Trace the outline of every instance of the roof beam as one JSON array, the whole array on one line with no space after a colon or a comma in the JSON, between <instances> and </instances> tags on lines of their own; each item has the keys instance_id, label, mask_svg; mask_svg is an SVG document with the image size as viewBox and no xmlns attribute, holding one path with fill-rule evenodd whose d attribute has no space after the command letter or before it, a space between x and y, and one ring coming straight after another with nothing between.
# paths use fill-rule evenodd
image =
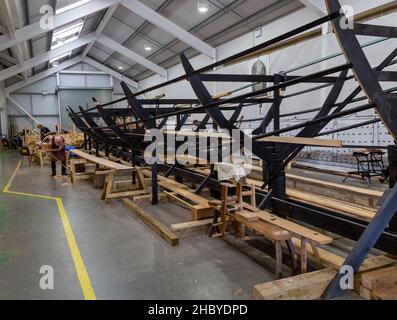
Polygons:
<instances>
[{"instance_id":1,"label":"roof beam","mask_svg":"<svg viewBox=\"0 0 397 320\"><path fill-rule=\"evenodd\" d=\"M7 30L4 26L0 25L0 33L5 34L7 33Z\"/></svg>"},{"instance_id":2,"label":"roof beam","mask_svg":"<svg viewBox=\"0 0 397 320\"><path fill-rule=\"evenodd\" d=\"M13 64L17 64L18 62L18 60L17 59L6 54L0 52L0 58L8 62Z\"/></svg>"},{"instance_id":3,"label":"roof beam","mask_svg":"<svg viewBox=\"0 0 397 320\"><path fill-rule=\"evenodd\" d=\"M102 32L118 7L119 4L115 4L108 9L106 13L98 27L95 33L97 37L98 36L102 33ZM91 49L95 42L95 40L87 45L82 54L83 57L86 57Z\"/></svg>"},{"instance_id":4,"label":"roof beam","mask_svg":"<svg viewBox=\"0 0 397 320\"><path fill-rule=\"evenodd\" d=\"M325 4L323 0L299 0L300 2L308 8L315 12L315 13L321 17L327 15L325 8Z\"/></svg>"},{"instance_id":5,"label":"roof beam","mask_svg":"<svg viewBox=\"0 0 397 320\"><path fill-rule=\"evenodd\" d=\"M88 57L86 57L82 60L86 63L89 64L94 67L105 72L111 76L121 81L123 81L135 88L138 88L138 83L109 68L94 60Z\"/></svg>"},{"instance_id":6,"label":"roof beam","mask_svg":"<svg viewBox=\"0 0 397 320\"><path fill-rule=\"evenodd\" d=\"M27 111L16 101L9 96L8 95L7 99L11 104L12 105L16 108L21 111L31 119L37 124L40 124L40 122Z\"/></svg>"},{"instance_id":7,"label":"roof beam","mask_svg":"<svg viewBox=\"0 0 397 320\"><path fill-rule=\"evenodd\" d=\"M208 56L213 59L217 58L216 57L216 49L212 47L206 43L182 28L176 24L145 5L137 0L123 0L122 5L134 12L158 27L169 33L198 51Z\"/></svg>"},{"instance_id":8,"label":"roof beam","mask_svg":"<svg viewBox=\"0 0 397 320\"><path fill-rule=\"evenodd\" d=\"M16 39L16 29L12 16L12 11L11 4L15 7L12 9L16 10L15 6L15 2L10 3L10 1L8 0L4 0L0 2L0 7L2 14L3 14L6 26L8 33L7 31L8 36L12 39ZM18 65L22 65L24 61L23 53L20 44L17 44L13 49L12 47L12 52L16 57ZM29 77L27 71L23 71L22 74L25 80Z\"/></svg>"},{"instance_id":9,"label":"roof beam","mask_svg":"<svg viewBox=\"0 0 397 320\"><path fill-rule=\"evenodd\" d=\"M11 86L5 88L6 95L8 95L16 91L34 83L43 79L53 74L63 70L81 62L83 58L79 57L77 57L63 63L56 67L53 67L47 70L29 78L28 80L19 82Z\"/></svg>"},{"instance_id":10,"label":"roof beam","mask_svg":"<svg viewBox=\"0 0 397 320\"><path fill-rule=\"evenodd\" d=\"M7 79L23 71L60 56L66 52L75 50L91 42L95 39L95 35L92 33L58 48L49 51L25 61L22 65L17 65L6 69L0 72L0 81Z\"/></svg>"},{"instance_id":11,"label":"roof beam","mask_svg":"<svg viewBox=\"0 0 397 320\"><path fill-rule=\"evenodd\" d=\"M110 48L116 51L120 54L142 65L156 73L161 75L162 76L167 77L167 71L159 66L138 54L116 42L109 38L105 36L102 35L97 38L97 41L105 46Z\"/></svg>"},{"instance_id":12,"label":"roof beam","mask_svg":"<svg viewBox=\"0 0 397 320\"><path fill-rule=\"evenodd\" d=\"M71 22L90 15L102 10L106 9L116 4L120 3L120 0L93 0L76 8L69 10L58 15L54 16L54 24L45 29L40 27L40 21L21 28L15 31L15 39L13 39L8 35L4 35L0 37L0 52L14 46L20 43L49 32L50 31L60 27Z\"/></svg>"}]
</instances>

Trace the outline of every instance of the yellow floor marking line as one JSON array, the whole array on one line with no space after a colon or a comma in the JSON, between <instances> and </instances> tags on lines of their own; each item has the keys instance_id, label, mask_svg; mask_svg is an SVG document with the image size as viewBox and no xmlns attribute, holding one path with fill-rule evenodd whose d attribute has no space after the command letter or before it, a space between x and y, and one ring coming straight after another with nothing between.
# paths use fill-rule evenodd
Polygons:
<instances>
[{"instance_id":1,"label":"yellow floor marking line","mask_svg":"<svg viewBox=\"0 0 397 320\"><path fill-rule=\"evenodd\" d=\"M69 220L67 213L64 207L62 199L60 197L56 197L41 195L26 193L11 191L9 190L17 173L20 169L21 165L20 161L17 166L12 175L4 187L3 192L7 194L19 195L38 198L43 199L52 200L56 201L57 206L69 247L75 267L76 272L85 300L96 300L96 298L91 282L82 257L79 249L71 226Z\"/></svg>"}]
</instances>

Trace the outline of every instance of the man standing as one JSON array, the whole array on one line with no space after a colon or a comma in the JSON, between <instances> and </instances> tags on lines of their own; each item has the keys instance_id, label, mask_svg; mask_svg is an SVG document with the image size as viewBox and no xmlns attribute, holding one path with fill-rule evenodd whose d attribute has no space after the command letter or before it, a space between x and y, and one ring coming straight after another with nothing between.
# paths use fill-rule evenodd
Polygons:
<instances>
[{"instance_id":1,"label":"man standing","mask_svg":"<svg viewBox=\"0 0 397 320\"><path fill-rule=\"evenodd\" d=\"M50 148L46 150L49 154L51 158L51 166L52 172L51 177L56 177L56 162L59 161L62 163L62 176L66 176L67 175L66 166L66 160L65 141L63 137L59 135L58 135L53 136L49 135L45 138L44 138L43 142L47 142L46 141L50 142Z\"/></svg>"}]
</instances>

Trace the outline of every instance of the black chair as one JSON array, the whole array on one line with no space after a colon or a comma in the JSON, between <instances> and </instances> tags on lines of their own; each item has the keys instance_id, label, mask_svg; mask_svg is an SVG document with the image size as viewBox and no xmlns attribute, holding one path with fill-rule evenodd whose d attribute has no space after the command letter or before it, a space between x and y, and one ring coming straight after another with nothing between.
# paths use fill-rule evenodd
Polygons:
<instances>
[{"instance_id":1,"label":"black chair","mask_svg":"<svg viewBox=\"0 0 397 320\"><path fill-rule=\"evenodd\" d=\"M354 152L353 155L355 157L357 165L357 171L348 172L348 174L343 181L344 182L352 175L360 175L363 179L367 179L368 185L369 187L371 184L371 178L377 176L383 177L383 182L386 178L386 168L384 164L383 157L385 153L384 151L377 149L367 149Z\"/></svg>"}]
</instances>

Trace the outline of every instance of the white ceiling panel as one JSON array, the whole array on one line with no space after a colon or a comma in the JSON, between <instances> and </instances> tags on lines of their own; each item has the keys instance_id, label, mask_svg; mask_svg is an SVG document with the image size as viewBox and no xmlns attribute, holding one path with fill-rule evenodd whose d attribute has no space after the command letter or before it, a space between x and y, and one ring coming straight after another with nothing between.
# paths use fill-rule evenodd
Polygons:
<instances>
[{"instance_id":1,"label":"white ceiling panel","mask_svg":"<svg viewBox=\"0 0 397 320\"><path fill-rule=\"evenodd\" d=\"M104 34L111 38L115 41L121 44L124 43L135 30L127 25L113 18L108 22L108 23L103 32L103 34Z\"/></svg>"},{"instance_id":2,"label":"white ceiling panel","mask_svg":"<svg viewBox=\"0 0 397 320\"><path fill-rule=\"evenodd\" d=\"M165 31L157 27L152 24L148 24L143 30L143 34L157 42L164 45L170 42L175 39L174 37Z\"/></svg>"},{"instance_id":3,"label":"white ceiling panel","mask_svg":"<svg viewBox=\"0 0 397 320\"><path fill-rule=\"evenodd\" d=\"M267 0L259 1L253 0L244 1L241 5L234 9L234 10L240 14L245 17L249 16L264 8L268 7L277 2L277 0Z\"/></svg>"}]
</instances>

